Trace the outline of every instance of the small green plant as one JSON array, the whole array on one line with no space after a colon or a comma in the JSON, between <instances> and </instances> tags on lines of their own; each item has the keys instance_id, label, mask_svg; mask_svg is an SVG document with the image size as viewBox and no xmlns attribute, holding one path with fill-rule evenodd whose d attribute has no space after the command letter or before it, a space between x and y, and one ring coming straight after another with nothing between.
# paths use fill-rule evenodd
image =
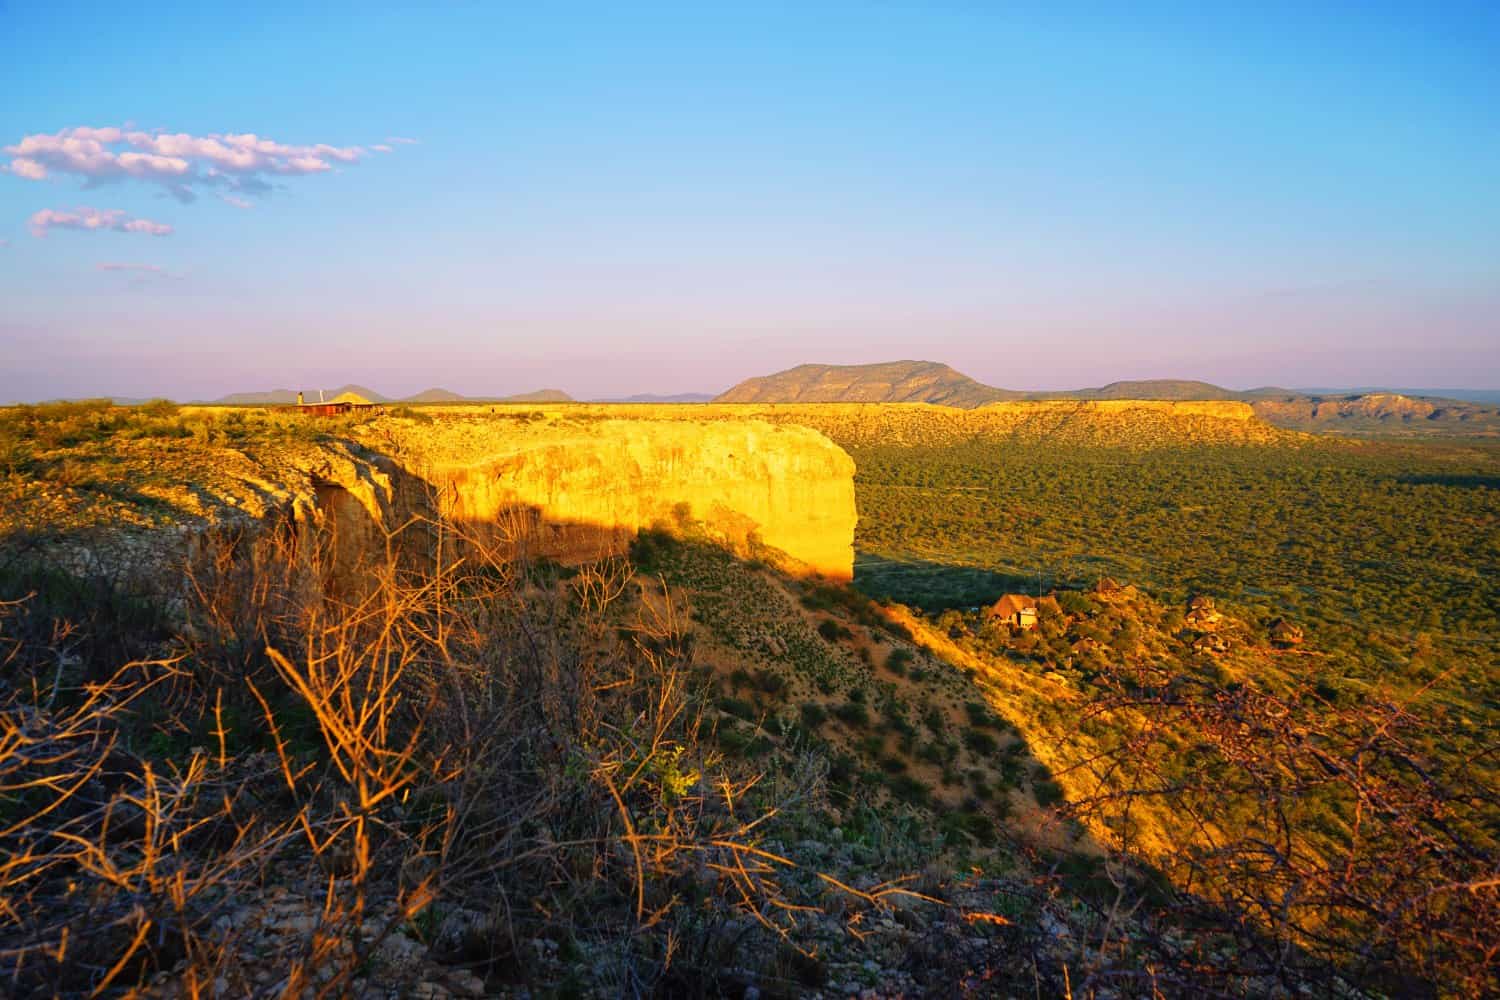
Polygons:
<instances>
[{"instance_id":1,"label":"small green plant","mask_svg":"<svg viewBox=\"0 0 1500 1000\"><path fill-rule=\"evenodd\" d=\"M833 619L824 619L817 628L818 634L828 641L832 642L852 638L852 632Z\"/></svg>"},{"instance_id":2,"label":"small green plant","mask_svg":"<svg viewBox=\"0 0 1500 1000\"><path fill-rule=\"evenodd\" d=\"M905 647L895 647L886 658L885 669L898 676L905 676L908 671L908 667L914 658L914 655L910 649Z\"/></svg>"},{"instance_id":3,"label":"small green plant","mask_svg":"<svg viewBox=\"0 0 1500 1000\"><path fill-rule=\"evenodd\" d=\"M998 748L998 742L993 736L984 731L971 729L964 734L963 739L965 745L976 754L982 756L988 756L995 753Z\"/></svg>"},{"instance_id":4,"label":"small green plant","mask_svg":"<svg viewBox=\"0 0 1500 1000\"><path fill-rule=\"evenodd\" d=\"M724 697L719 699L718 704L720 710L731 716L748 721L753 721L757 713L754 705L747 700L731 697Z\"/></svg>"},{"instance_id":5,"label":"small green plant","mask_svg":"<svg viewBox=\"0 0 1500 1000\"><path fill-rule=\"evenodd\" d=\"M869 713L867 708L862 702L852 700L838 706L833 710L835 717L847 725L857 727L866 727L869 723Z\"/></svg>"}]
</instances>

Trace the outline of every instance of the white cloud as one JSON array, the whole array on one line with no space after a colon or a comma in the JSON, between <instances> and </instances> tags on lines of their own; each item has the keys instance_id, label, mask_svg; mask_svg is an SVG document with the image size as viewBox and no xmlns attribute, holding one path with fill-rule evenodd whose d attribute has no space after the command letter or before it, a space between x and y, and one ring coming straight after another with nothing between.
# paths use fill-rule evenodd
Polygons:
<instances>
[{"instance_id":1,"label":"white cloud","mask_svg":"<svg viewBox=\"0 0 1500 1000\"><path fill-rule=\"evenodd\" d=\"M51 229L58 228L88 231L113 231L158 236L164 236L172 233L174 229L170 225L132 216L119 209L98 209L87 207L79 207L70 211L46 209L34 213L29 220L32 236L43 239Z\"/></svg>"},{"instance_id":2,"label":"white cloud","mask_svg":"<svg viewBox=\"0 0 1500 1000\"><path fill-rule=\"evenodd\" d=\"M284 178L329 172L338 165L355 164L370 152L366 147L325 144L286 144L251 133L215 133L204 136L158 131L149 132L115 127L73 127L51 134L32 134L3 149L13 157L5 170L27 180L42 180L54 175L81 177L88 187L111 180L138 179L161 184L182 201L194 200L197 187L223 187L233 192L260 194L271 190L270 178ZM393 139L388 142L409 143L414 140Z\"/></svg>"}]
</instances>

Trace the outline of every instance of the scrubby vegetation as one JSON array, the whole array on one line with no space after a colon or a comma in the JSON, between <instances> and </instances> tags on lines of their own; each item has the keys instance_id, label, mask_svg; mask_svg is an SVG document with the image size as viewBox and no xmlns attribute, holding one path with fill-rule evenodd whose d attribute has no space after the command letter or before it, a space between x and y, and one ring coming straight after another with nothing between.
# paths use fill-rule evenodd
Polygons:
<instances>
[{"instance_id":1,"label":"scrubby vegetation","mask_svg":"<svg viewBox=\"0 0 1500 1000\"><path fill-rule=\"evenodd\" d=\"M0 621L0 849L0 979L9 995L297 995L474 994L506 986L593 995L652 993L715 995L754 987L783 995L884 985L919 994L1021 968L1027 981L1061 989L1068 943L994 911L997 899L1032 915L1051 911L1046 866L1008 878L1030 855L999 843L993 814L967 807L932 825L930 782L909 772L913 734L902 692L884 688L848 644L879 612L843 588L796 585L704 546L649 539L658 576L616 560L579 568L507 562L476 545L461 563L435 560L453 526L415 521L331 590L323 550L298 549L291 536L248 533L198 555L180 605L98 584L39 590L49 570L16 553L2 562ZM683 581L698 580L707 616L720 589L789 620L786 653L720 660L722 627L692 624L700 602ZM819 680L869 710L868 746L843 752ZM831 641L800 615L798 593L810 603L832 602L842 630Z\"/></svg>"},{"instance_id":2,"label":"scrubby vegetation","mask_svg":"<svg viewBox=\"0 0 1500 1000\"><path fill-rule=\"evenodd\" d=\"M192 548L187 577L140 581L49 558L56 539L13 518L0 525L0 868L0 989L15 995L593 995L829 995L1320 996L1477 995L1496 990L1500 820L1496 799L1497 455L1485 449L1330 443L1130 450L949 439L940 444L858 446L858 588L790 577L773 551L747 562L719 549L684 508L668 532L642 533L628 556L575 567L509 558L427 512L351 561L328 537L233 521ZM31 511L140 513L161 497L153 461L187 463L341 433L340 426L258 414L85 403L0 413L0 482ZM1002 592L1050 593L1032 630L989 621L982 606Z\"/></svg>"},{"instance_id":3,"label":"scrubby vegetation","mask_svg":"<svg viewBox=\"0 0 1500 1000\"><path fill-rule=\"evenodd\" d=\"M928 609L927 627L991 670L996 696L1062 781L1035 783L1038 802L1069 795L1069 812L1124 855L1151 859L1176 885L1192 885L1243 920L1357 968L1403 971L1383 989L1481 992L1494 986L1500 841L1495 663L1500 650L1500 496L1494 489L1500 456L1488 446L1320 442L1291 448L1183 447L1140 451L996 444L856 449L860 509L858 580L865 590ZM972 611L1007 590L1034 593L1062 584L1057 611L1028 633L997 628ZM1204 592L1219 597L1219 609L1194 612L1185 599ZM1107 577L1140 583L1158 600L1131 587L1093 591Z\"/></svg>"},{"instance_id":4,"label":"scrubby vegetation","mask_svg":"<svg viewBox=\"0 0 1500 1000\"><path fill-rule=\"evenodd\" d=\"M1133 581L1176 603L1195 593L1214 594L1254 622L1267 623L1282 615L1316 627L1322 647L1338 652L1337 678L1355 685L1400 679L1414 689L1456 663L1466 703L1496 699L1494 662L1500 625L1500 453L1493 446L1323 442L1285 448L1195 446L1145 451L992 445L856 449L860 511L858 580L863 590L934 611L979 604L1006 590L1090 586L1103 576Z\"/></svg>"}]
</instances>

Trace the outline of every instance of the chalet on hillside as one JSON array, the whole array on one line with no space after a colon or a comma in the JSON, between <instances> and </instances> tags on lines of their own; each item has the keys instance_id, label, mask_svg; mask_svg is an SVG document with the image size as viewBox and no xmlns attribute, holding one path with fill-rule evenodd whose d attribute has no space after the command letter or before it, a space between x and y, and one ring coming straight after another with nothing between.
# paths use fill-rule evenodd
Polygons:
<instances>
[{"instance_id":1,"label":"chalet on hillside","mask_svg":"<svg viewBox=\"0 0 1500 1000\"><path fill-rule=\"evenodd\" d=\"M1024 630L1028 630L1036 626L1038 615L1037 600L1028 596L1015 594L1005 594L987 610L985 618L989 621L996 622Z\"/></svg>"},{"instance_id":2,"label":"chalet on hillside","mask_svg":"<svg viewBox=\"0 0 1500 1000\"><path fill-rule=\"evenodd\" d=\"M298 392L297 403L298 412L309 416L326 417L335 416L357 411L373 409L378 405L362 395L347 390L330 400L321 399L315 402L306 401L302 392Z\"/></svg>"}]
</instances>

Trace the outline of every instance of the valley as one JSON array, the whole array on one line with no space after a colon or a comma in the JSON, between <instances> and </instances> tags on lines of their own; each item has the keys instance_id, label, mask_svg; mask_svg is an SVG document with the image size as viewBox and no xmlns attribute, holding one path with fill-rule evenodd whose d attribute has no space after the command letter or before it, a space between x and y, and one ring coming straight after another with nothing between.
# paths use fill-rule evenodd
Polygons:
<instances>
[{"instance_id":1,"label":"valley","mask_svg":"<svg viewBox=\"0 0 1500 1000\"><path fill-rule=\"evenodd\" d=\"M59 404L0 413L0 637L10 738L0 777L25 793L6 800L12 895L31 941L5 973L25 992L66 969L52 960L69 925L178 927L181 948L82 934L84 953L122 956L147 995L168 995L207 953L235 990L363 990L377 982L462 996L535 989L613 995L627 971L771 996L936 995L959 989L1110 995L1475 993L1493 986L1495 813L1500 453L1483 441L1343 441L1271 427L1242 400L1004 400L969 409L914 403L648 405L431 403L319 419L283 409ZM144 810L177 839L151 855L105 831L129 810ZM129 891L53 874L133 864ZM261 980L254 954L281 954L292 978ZM225 846L191 831L236 825L245 832ZM1030 619L990 611L1002 593ZM188 879L186 893L156 880L169 869Z\"/></svg>"}]
</instances>

